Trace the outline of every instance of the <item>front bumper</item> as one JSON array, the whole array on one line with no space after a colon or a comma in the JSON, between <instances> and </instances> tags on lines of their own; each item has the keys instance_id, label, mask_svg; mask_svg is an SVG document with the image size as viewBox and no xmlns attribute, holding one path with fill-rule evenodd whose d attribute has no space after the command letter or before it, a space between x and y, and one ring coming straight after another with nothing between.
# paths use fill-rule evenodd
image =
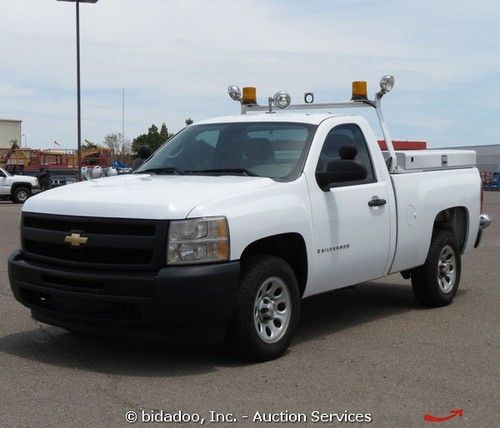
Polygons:
<instances>
[{"instance_id":1,"label":"front bumper","mask_svg":"<svg viewBox=\"0 0 500 428\"><path fill-rule=\"evenodd\" d=\"M491 222L491 217L487 214L481 214L480 217L480 222L478 234L476 240L474 247L477 248L480 244L482 236L483 230L490 226Z\"/></svg>"},{"instance_id":2,"label":"front bumper","mask_svg":"<svg viewBox=\"0 0 500 428\"><path fill-rule=\"evenodd\" d=\"M97 334L140 339L162 339L178 341L199 342L219 341L224 339L227 326L233 312L240 268L238 262L194 266L166 267L155 273L102 272L98 271L87 272L40 265L25 259L20 251L16 251L9 259L9 279L15 298L21 303L31 309L32 317L38 321L71 330Z\"/></svg>"}]
</instances>

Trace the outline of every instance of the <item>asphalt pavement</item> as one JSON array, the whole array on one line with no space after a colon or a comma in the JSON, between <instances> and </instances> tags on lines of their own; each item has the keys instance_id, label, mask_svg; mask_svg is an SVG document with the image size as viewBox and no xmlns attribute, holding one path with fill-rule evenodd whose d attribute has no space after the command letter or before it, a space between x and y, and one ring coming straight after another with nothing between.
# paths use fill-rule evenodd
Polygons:
<instances>
[{"instance_id":1,"label":"asphalt pavement","mask_svg":"<svg viewBox=\"0 0 500 428\"><path fill-rule=\"evenodd\" d=\"M441 426L498 427L500 353L499 348L500 261L500 193L486 193L485 209L494 219L480 247L463 258L461 286L451 306L435 309L422 309L414 300L409 283L398 275L305 300L298 336L285 356L277 360L259 364L244 364L234 360L218 345L183 345L136 342L74 334L31 320L29 311L14 300L8 283L7 257L19 244L20 206L0 201L0 426L44 427L127 426L126 413L131 418L164 420L154 426L179 426L165 421L183 417L184 426L196 426L197 414L209 426L244 426L271 416L275 422L257 424L264 426L305 426L304 422L292 423L306 415L308 426L334 426L357 425L338 421L343 415L360 414L372 420L369 426L386 427ZM452 418L442 423L424 422L424 415ZM334 423L313 423L321 417Z\"/></svg>"}]
</instances>

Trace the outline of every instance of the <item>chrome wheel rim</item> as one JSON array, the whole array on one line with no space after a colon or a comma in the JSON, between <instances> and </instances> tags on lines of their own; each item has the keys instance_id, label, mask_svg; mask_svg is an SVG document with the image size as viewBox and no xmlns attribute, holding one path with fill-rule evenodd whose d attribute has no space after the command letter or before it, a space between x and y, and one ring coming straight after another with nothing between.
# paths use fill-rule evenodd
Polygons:
<instances>
[{"instance_id":1,"label":"chrome wheel rim","mask_svg":"<svg viewBox=\"0 0 500 428\"><path fill-rule=\"evenodd\" d=\"M17 194L17 197L20 202L25 202L28 198L28 192L24 190L20 190Z\"/></svg>"},{"instance_id":2,"label":"chrome wheel rim","mask_svg":"<svg viewBox=\"0 0 500 428\"><path fill-rule=\"evenodd\" d=\"M287 330L290 322L292 309L290 292L288 286L284 280L278 277L270 277L262 283L257 292L254 304L254 323L256 331L260 339L266 343L274 343L278 341L283 337Z\"/></svg>"},{"instance_id":3,"label":"chrome wheel rim","mask_svg":"<svg viewBox=\"0 0 500 428\"><path fill-rule=\"evenodd\" d=\"M442 249L439 256L438 263L438 270L437 274L438 278L438 283L440 288L443 293L447 293L451 291L455 285L456 279L456 258L455 253L453 249L450 245L445 245Z\"/></svg>"}]
</instances>

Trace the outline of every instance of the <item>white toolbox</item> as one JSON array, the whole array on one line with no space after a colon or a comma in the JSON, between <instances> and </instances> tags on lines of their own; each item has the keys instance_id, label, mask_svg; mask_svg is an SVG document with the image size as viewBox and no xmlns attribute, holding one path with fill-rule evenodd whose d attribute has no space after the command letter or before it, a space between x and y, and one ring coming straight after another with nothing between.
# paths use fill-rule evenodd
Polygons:
<instances>
[{"instance_id":1,"label":"white toolbox","mask_svg":"<svg viewBox=\"0 0 500 428\"><path fill-rule=\"evenodd\" d=\"M436 170L464 168L476 166L476 152L472 150L415 150L411 151L396 151L398 172ZM384 157L388 159L388 152L384 150Z\"/></svg>"}]
</instances>

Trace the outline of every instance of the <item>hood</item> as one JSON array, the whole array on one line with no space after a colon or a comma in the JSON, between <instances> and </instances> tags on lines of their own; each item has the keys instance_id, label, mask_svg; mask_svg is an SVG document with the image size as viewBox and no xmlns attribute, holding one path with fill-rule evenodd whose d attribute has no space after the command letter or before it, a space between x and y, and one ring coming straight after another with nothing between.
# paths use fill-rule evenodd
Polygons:
<instances>
[{"instance_id":1,"label":"hood","mask_svg":"<svg viewBox=\"0 0 500 428\"><path fill-rule=\"evenodd\" d=\"M270 186L276 183L270 178L234 176L190 176L134 174L92 180L64 186L44 192L27 200L23 207L24 212L79 216L119 218L155 219L185 219L191 210L201 204L231 195Z\"/></svg>"},{"instance_id":2,"label":"hood","mask_svg":"<svg viewBox=\"0 0 500 428\"><path fill-rule=\"evenodd\" d=\"M29 176L25 175L12 175L11 177L7 177L16 182L18 182L22 181L31 183L33 185L38 185L38 181L36 177Z\"/></svg>"}]
</instances>

